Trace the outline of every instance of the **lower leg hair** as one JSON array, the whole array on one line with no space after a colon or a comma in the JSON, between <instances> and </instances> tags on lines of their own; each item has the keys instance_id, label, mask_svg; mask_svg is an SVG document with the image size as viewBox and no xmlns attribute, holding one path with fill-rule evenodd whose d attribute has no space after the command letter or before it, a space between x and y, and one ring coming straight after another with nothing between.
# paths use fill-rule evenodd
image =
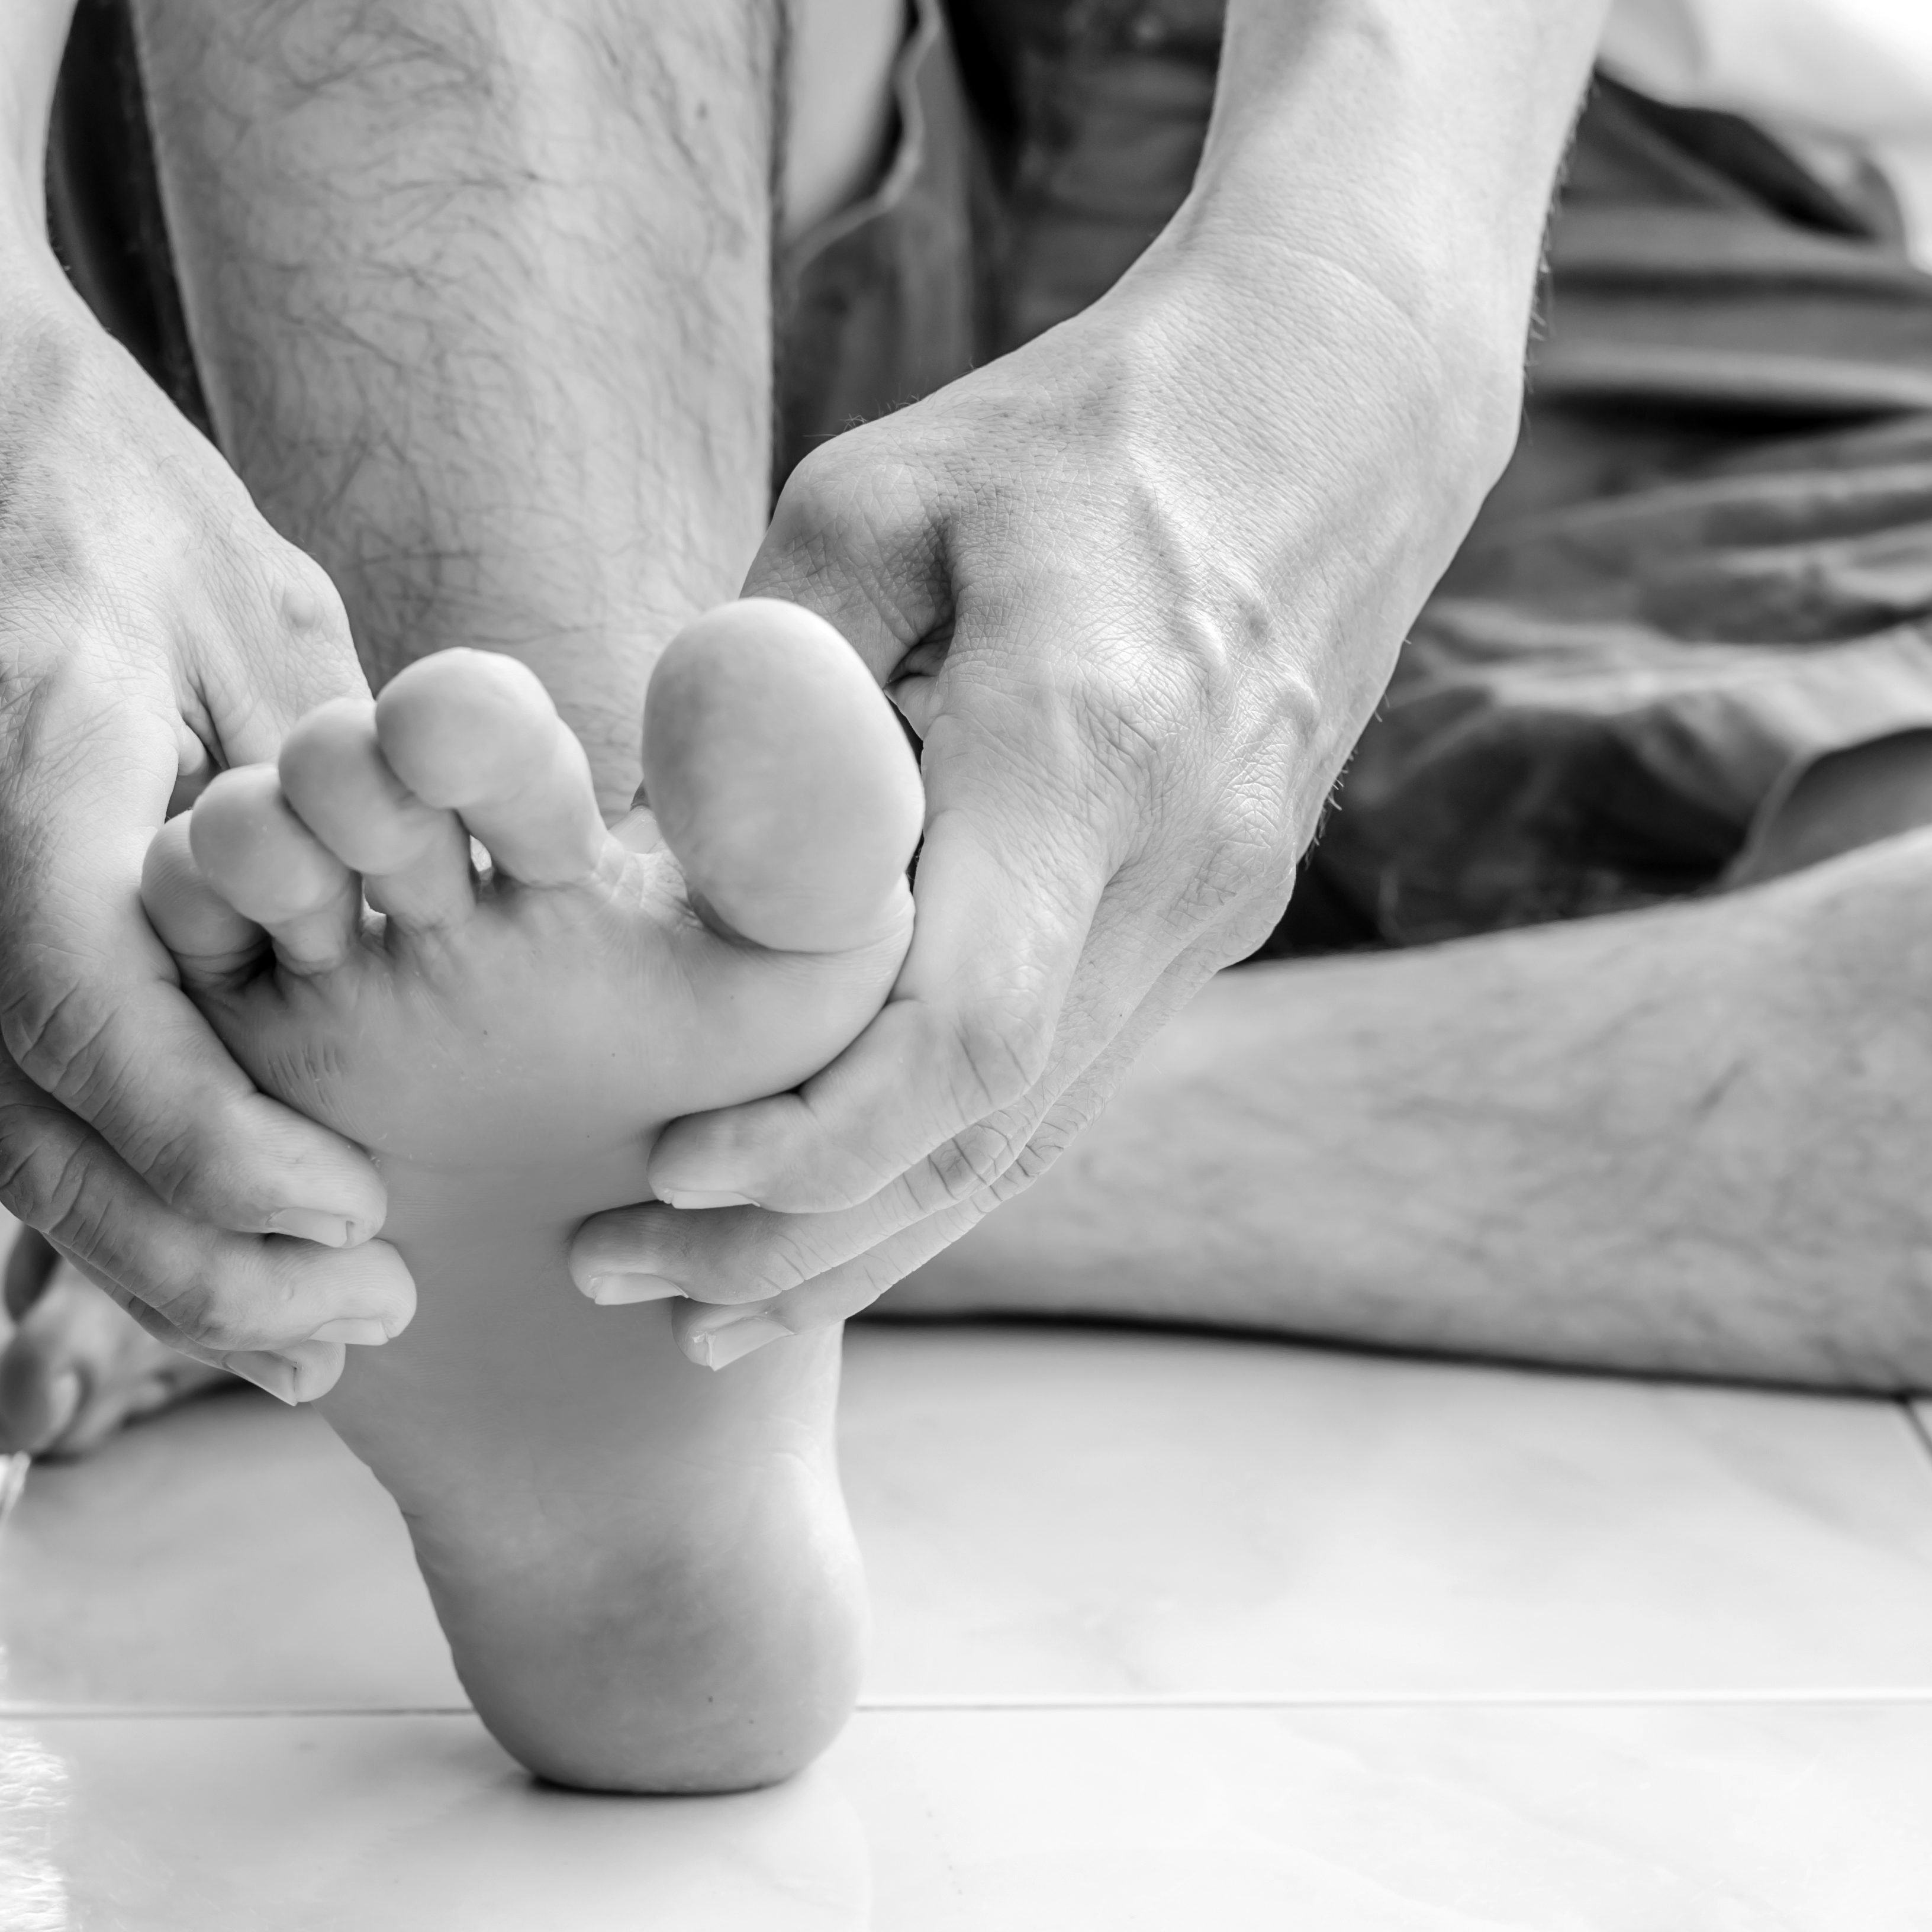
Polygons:
<instances>
[{"instance_id":1,"label":"lower leg hair","mask_svg":"<svg viewBox=\"0 0 1932 1932\"><path fill-rule=\"evenodd\" d=\"M1224 1325L1343 1341L1584 1366L1885 1390L1932 1388L1932 1206L1924 1174L1932 1132L1932 835L1917 832L1724 898L1372 957L1246 968L1222 975L1148 1049L1110 1108L1048 1175L904 1285L886 1306L908 1313L1007 1310Z\"/></svg>"},{"instance_id":2,"label":"lower leg hair","mask_svg":"<svg viewBox=\"0 0 1932 1932\"><path fill-rule=\"evenodd\" d=\"M592 0L490 6L478 0L310 0L293 8L236 8L218 0L139 0L140 27L166 206L196 353L222 441L272 522L332 570L375 682L431 650L462 644L508 650L538 670L590 752L605 810L626 804L638 780L638 718L655 652L686 620L734 592L763 531L770 475L773 104L779 79L778 0L664 0L646 9Z\"/></svg>"}]
</instances>

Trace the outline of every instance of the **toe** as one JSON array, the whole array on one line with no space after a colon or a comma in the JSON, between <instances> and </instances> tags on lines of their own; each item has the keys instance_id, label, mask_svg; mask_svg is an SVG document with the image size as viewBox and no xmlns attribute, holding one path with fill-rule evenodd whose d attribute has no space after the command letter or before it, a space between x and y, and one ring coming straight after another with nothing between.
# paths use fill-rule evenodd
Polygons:
<instances>
[{"instance_id":1,"label":"toe","mask_svg":"<svg viewBox=\"0 0 1932 1932\"><path fill-rule=\"evenodd\" d=\"M661 830L703 910L740 935L775 950L843 952L882 939L910 915L904 872L920 831L924 804L916 768L896 716L857 654L832 626L797 606L770 599L744 599L706 614L673 639L654 669L644 726L645 784Z\"/></svg>"},{"instance_id":2,"label":"toe","mask_svg":"<svg viewBox=\"0 0 1932 1932\"><path fill-rule=\"evenodd\" d=\"M274 768L255 765L223 773L202 794L190 814L190 844L195 862L205 880L237 911L266 929L284 964L301 974L321 972L339 962L355 941L359 915L361 892L356 877L307 827L286 803Z\"/></svg>"},{"instance_id":3,"label":"toe","mask_svg":"<svg viewBox=\"0 0 1932 1932\"><path fill-rule=\"evenodd\" d=\"M514 659L495 653L456 649L424 658L403 671L386 687L375 706L380 750L394 772L420 800L457 812L470 831L488 848L499 874L529 884L565 884L583 879L593 872L607 841L586 757L533 673Z\"/></svg>"},{"instance_id":4,"label":"toe","mask_svg":"<svg viewBox=\"0 0 1932 1932\"><path fill-rule=\"evenodd\" d=\"M143 866L140 898L148 921L176 962L184 983L192 990L218 985L256 956L267 942L262 929L239 912L215 890L196 866L190 848L190 818L185 812L165 824L152 841Z\"/></svg>"},{"instance_id":5,"label":"toe","mask_svg":"<svg viewBox=\"0 0 1932 1932\"><path fill-rule=\"evenodd\" d=\"M377 742L375 704L368 699L344 698L312 710L292 731L281 752L278 768L284 796L298 818L345 866L363 876L364 892L371 903L406 927L445 927L460 921L476 903L467 836L454 813L424 804L392 772Z\"/></svg>"}]
</instances>

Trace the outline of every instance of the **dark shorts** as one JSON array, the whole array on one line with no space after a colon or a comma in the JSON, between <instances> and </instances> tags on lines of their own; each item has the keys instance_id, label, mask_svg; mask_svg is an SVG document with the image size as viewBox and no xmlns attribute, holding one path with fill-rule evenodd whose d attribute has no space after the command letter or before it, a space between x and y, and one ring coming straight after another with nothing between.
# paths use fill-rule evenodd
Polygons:
<instances>
[{"instance_id":1,"label":"dark shorts","mask_svg":"<svg viewBox=\"0 0 1932 1932\"><path fill-rule=\"evenodd\" d=\"M1358 748L1271 953L1417 941L1643 904L1721 886L1767 807L1821 755L1932 724L1932 280L1912 268L1881 184L1828 188L1745 122L1660 105L1603 82L1586 109L1552 230L1524 434L1510 469L1406 646L1387 699ZM1180 205L1204 140L1218 55L1220 0L920 0L898 72L898 140L877 191L792 249L779 277L779 478L818 441L920 396L1082 309L1108 287ZM58 241L83 293L190 412L206 422L171 274L125 27L115 0L82 0L57 116L50 183Z\"/></svg>"}]
</instances>

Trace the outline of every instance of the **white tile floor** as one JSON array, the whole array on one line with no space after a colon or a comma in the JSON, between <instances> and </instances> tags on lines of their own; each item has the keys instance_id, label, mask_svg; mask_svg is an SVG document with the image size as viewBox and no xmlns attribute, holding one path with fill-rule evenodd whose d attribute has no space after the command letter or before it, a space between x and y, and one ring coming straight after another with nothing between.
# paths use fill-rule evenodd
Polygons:
<instances>
[{"instance_id":1,"label":"white tile floor","mask_svg":"<svg viewBox=\"0 0 1932 1932\"><path fill-rule=\"evenodd\" d=\"M740 1799L657 1803L578 1798L534 1790L466 1715L389 1505L316 1420L248 1396L208 1402L130 1434L86 1466L40 1469L0 1549L0 1932L603 1932L1248 1930L1902 1932L1932 1921L1932 1452L1902 1406L1378 1362L1249 1342L1039 1328L869 1329L855 1334L845 1414L848 1477L876 1585L880 1639L865 1709L822 1766L789 1789Z\"/></svg>"}]
</instances>

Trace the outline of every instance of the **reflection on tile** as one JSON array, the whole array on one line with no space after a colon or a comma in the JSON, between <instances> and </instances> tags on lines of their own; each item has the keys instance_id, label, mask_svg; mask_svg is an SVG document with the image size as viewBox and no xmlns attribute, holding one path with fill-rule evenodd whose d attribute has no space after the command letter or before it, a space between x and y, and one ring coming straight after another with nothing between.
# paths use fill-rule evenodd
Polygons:
<instances>
[{"instance_id":1,"label":"reflection on tile","mask_svg":"<svg viewBox=\"0 0 1932 1932\"><path fill-rule=\"evenodd\" d=\"M854 1334L844 1413L844 1462L878 1600L875 1698L1080 1694L1385 1695L1932 1684L1932 1472L1901 1412L1887 1404L1443 1368L1299 1352L1264 1342L1063 1330L876 1327ZM38 1469L0 1547L0 1705L345 1709L437 1707L462 1700L392 1506L319 1420L247 1395L194 1406L128 1433L85 1465Z\"/></svg>"},{"instance_id":2,"label":"reflection on tile","mask_svg":"<svg viewBox=\"0 0 1932 1932\"><path fill-rule=\"evenodd\" d=\"M854 1333L844 1410L844 1466L880 1609L872 1694L1222 1692L1246 1696L1932 1684L1932 1490L1922 1450L1894 1404L1376 1360L1246 1340L1066 1329L872 1327Z\"/></svg>"},{"instance_id":3,"label":"reflection on tile","mask_svg":"<svg viewBox=\"0 0 1932 1932\"><path fill-rule=\"evenodd\" d=\"M959 1714L862 1720L844 1765L873 1848L876 1932L1060 1932L1060 1928L1214 1928L1214 1932L1528 1932L1570 1927L1592 1932L1922 1932L1928 1922L1924 1807L1932 1798L1932 1708L1680 1710L1628 1707L1613 1710Z\"/></svg>"},{"instance_id":4,"label":"reflection on tile","mask_svg":"<svg viewBox=\"0 0 1932 1932\"><path fill-rule=\"evenodd\" d=\"M0 1543L0 1708L40 1704L214 1707L416 1707L465 1702L393 1504L314 1412L290 1411L251 1390L199 1401L119 1436L83 1463L38 1465Z\"/></svg>"},{"instance_id":5,"label":"reflection on tile","mask_svg":"<svg viewBox=\"0 0 1932 1932\"><path fill-rule=\"evenodd\" d=\"M1198 1926L1220 1932L1535 1932L1562 1927L1602 1932L1922 1932L1927 1923L1924 1820L1932 1805L1932 1708L1610 1709L866 1714L806 1780L751 1798L660 1803L580 1798L530 1787L466 1718L20 1718L0 1723L0 1872L13 1932L1114 1932Z\"/></svg>"},{"instance_id":6,"label":"reflection on tile","mask_svg":"<svg viewBox=\"0 0 1932 1932\"><path fill-rule=\"evenodd\" d=\"M536 1788L490 1741L472 1718L160 1717L0 1721L0 1899L32 1900L2 1920L10 1932L864 1932L868 1922L868 1861L862 1826L835 1782L818 1772L779 1790L718 1801L650 1803L584 1797Z\"/></svg>"}]
</instances>

